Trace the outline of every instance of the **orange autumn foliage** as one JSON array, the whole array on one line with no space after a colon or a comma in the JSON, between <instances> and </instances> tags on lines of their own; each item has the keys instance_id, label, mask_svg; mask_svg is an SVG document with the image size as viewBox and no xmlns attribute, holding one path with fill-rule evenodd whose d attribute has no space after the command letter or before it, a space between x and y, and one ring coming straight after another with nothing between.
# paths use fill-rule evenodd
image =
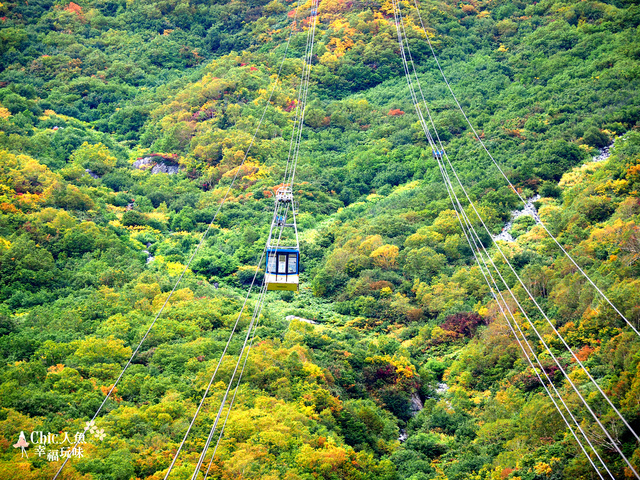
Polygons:
<instances>
[{"instance_id":1,"label":"orange autumn foliage","mask_svg":"<svg viewBox=\"0 0 640 480\"><path fill-rule=\"evenodd\" d=\"M584 345L576 354L576 357L582 362L586 361L589 357L595 350L594 348L588 345Z\"/></svg>"},{"instance_id":2,"label":"orange autumn foliage","mask_svg":"<svg viewBox=\"0 0 640 480\"><path fill-rule=\"evenodd\" d=\"M83 13L82 8L81 6L73 2L70 2L68 6L65 9L65 10L76 13L77 15L81 15Z\"/></svg>"},{"instance_id":3,"label":"orange autumn foliage","mask_svg":"<svg viewBox=\"0 0 640 480\"><path fill-rule=\"evenodd\" d=\"M111 393L111 399L119 403L122 401L122 397L116 395L118 388L113 388L113 390ZM112 386L101 386L100 389L102 393L106 396L109 392Z\"/></svg>"}]
</instances>

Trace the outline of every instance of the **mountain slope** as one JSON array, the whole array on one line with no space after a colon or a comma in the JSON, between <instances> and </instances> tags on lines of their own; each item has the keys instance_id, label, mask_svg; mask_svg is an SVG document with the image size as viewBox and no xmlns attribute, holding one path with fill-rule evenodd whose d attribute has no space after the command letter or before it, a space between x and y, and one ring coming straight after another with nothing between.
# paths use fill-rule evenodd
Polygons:
<instances>
[{"instance_id":1,"label":"mountain slope","mask_svg":"<svg viewBox=\"0 0 640 480\"><path fill-rule=\"evenodd\" d=\"M60 463L46 458L55 445L38 454L32 444L25 458L14 446L20 432L42 431L76 433L91 418L176 282L236 172L239 178L193 263L96 423L106 436L88 435L83 455L66 466L67 478L163 478L232 329L267 237L275 189L280 184L292 129L310 5L274 2L18 2L1 4L0 143L0 425L1 478L52 478ZM390 2L322 2L295 194L300 203L302 289L299 294L270 293L244 379L213 467L214 478L404 478L493 479L592 478L594 474L513 337L463 235L407 92ZM541 219L637 329L640 325L638 256L640 123L640 8L625 2L428 2L419 4L441 64L473 125L524 198L542 195L536 203ZM501 246L552 322L636 431L639 425L640 372L639 341L529 217L520 217L513 230L518 241ZM406 4L409 44L438 130L465 188L493 234L498 233L520 202L481 149L445 88L410 4ZM531 320L635 467L640 468L640 449L539 313ZM617 479L633 475L600 431L512 301L516 322L525 330L544 367ZM241 349L237 336L175 471L176 478L190 475ZM490 252L507 283L530 312L535 309L493 246ZM181 167L175 175L132 165L148 162ZM240 165L275 84L273 96L246 162ZM616 138L609 161L593 164L589 159ZM239 325L246 330L256 298L253 293ZM294 34L278 77L290 29ZM317 322L286 320L292 315Z\"/></svg>"}]
</instances>

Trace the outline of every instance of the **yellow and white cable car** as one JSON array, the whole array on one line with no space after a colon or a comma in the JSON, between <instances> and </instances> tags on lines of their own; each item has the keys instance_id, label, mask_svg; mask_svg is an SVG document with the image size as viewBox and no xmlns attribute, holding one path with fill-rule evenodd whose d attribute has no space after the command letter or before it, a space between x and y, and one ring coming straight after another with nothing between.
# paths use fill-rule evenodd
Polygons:
<instances>
[{"instance_id":1,"label":"yellow and white cable car","mask_svg":"<svg viewBox=\"0 0 640 480\"><path fill-rule=\"evenodd\" d=\"M299 244L296 220L296 206L294 201L291 187L286 185L277 190L275 198L276 206L266 247L266 261L265 282L268 290L280 290L297 291L299 287Z\"/></svg>"}]
</instances>

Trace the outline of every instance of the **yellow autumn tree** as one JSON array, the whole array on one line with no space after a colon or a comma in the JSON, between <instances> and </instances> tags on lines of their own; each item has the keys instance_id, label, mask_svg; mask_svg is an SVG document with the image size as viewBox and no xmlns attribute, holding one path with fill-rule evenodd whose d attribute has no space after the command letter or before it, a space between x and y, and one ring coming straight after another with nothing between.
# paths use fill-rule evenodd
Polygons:
<instances>
[{"instance_id":1,"label":"yellow autumn tree","mask_svg":"<svg viewBox=\"0 0 640 480\"><path fill-rule=\"evenodd\" d=\"M397 267L397 259L399 252L398 246L386 244L379 247L373 251L370 255L376 265L383 269L392 269Z\"/></svg>"}]
</instances>

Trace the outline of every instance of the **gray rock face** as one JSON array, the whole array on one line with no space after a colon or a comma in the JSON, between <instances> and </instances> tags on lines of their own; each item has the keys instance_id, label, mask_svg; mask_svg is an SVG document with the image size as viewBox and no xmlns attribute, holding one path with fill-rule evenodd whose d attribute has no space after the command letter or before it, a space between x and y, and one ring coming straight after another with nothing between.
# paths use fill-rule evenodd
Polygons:
<instances>
[{"instance_id":1,"label":"gray rock face","mask_svg":"<svg viewBox=\"0 0 640 480\"><path fill-rule=\"evenodd\" d=\"M95 179L99 179L102 177L89 169L85 169L85 172L90 176Z\"/></svg>"},{"instance_id":2,"label":"gray rock face","mask_svg":"<svg viewBox=\"0 0 640 480\"><path fill-rule=\"evenodd\" d=\"M150 165L150 164L155 162L155 160L151 157L143 157L145 158L140 158L135 161L132 166L137 169L142 169L146 166Z\"/></svg>"},{"instance_id":3,"label":"gray rock face","mask_svg":"<svg viewBox=\"0 0 640 480\"><path fill-rule=\"evenodd\" d=\"M608 159L610 155L610 147L613 146L613 142L612 144L608 146L601 149L598 155L593 157L592 161L595 162L600 162L604 161Z\"/></svg>"},{"instance_id":4,"label":"gray rock face","mask_svg":"<svg viewBox=\"0 0 640 480\"><path fill-rule=\"evenodd\" d=\"M412 416L414 416L424 408L423 403L417 393L414 392L411 397L410 402L410 407L412 412Z\"/></svg>"},{"instance_id":5,"label":"gray rock face","mask_svg":"<svg viewBox=\"0 0 640 480\"><path fill-rule=\"evenodd\" d=\"M161 173L172 174L177 174L179 170L179 165L169 164L161 157L153 156L139 158L135 161L132 166L137 169L146 169L151 167L151 174L157 174Z\"/></svg>"},{"instance_id":6,"label":"gray rock face","mask_svg":"<svg viewBox=\"0 0 640 480\"><path fill-rule=\"evenodd\" d=\"M147 243L146 245L147 249L143 250L143 254L144 252L147 256L147 258L146 263L148 264L154 260L154 258L151 254L149 250L150 246L151 248L151 243Z\"/></svg>"},{"instance_id":7,"label":"gray rock face","mask_svg":"<svg viewBox=\"0 0 640 480\"><path fill-rule=\"evenodd\" d=\"M146 264L147 262L147 264L151 263L154 259L154 258L150 253L148 250L143 250L143 254L144 252L147 256Z\"/></svg>"},{"instance_id":8,"label":"gray rock face","mask_svg":"<svg viewBox=\"0 0 640 480\"><path fill-rule=\"evenodd\" d=\"M163 163L157 163L151 170L152 175L153 174L163 173L170 174L177 174L179 170L179 166L170 166Z\"/></svg>"},{"instance_id":9,"label":"gray rock face","mask_svg":"<svg viewBox=\"0 0 640 480\"><path fill-rule=\"evenodd\" d=\"M529 199L528 199L524 207L519 210L515 210L511 212L511 219L508 221L500 234L493 236L494 241L501 240L509 242L516 242L510 232L511 229L515 220L520 217L526 215L532 216L538 224L540 221L534 202L540 199L540 195L536 195Z\"/></svg>"},{"instance_id":10,"label":"gray rock face","mask_svg":"<svg viewBox=\"0 0 640 480\"><path fill-rule=\"evenodd\" d=\"M410 403L411 415L414 416L416 415L424 408L423 403L417 393L414 392L410 399ZM405 429L400 429L400 434L397 440L402 443L406 441L409 436Z\"/></svg>"}]
</instances>

